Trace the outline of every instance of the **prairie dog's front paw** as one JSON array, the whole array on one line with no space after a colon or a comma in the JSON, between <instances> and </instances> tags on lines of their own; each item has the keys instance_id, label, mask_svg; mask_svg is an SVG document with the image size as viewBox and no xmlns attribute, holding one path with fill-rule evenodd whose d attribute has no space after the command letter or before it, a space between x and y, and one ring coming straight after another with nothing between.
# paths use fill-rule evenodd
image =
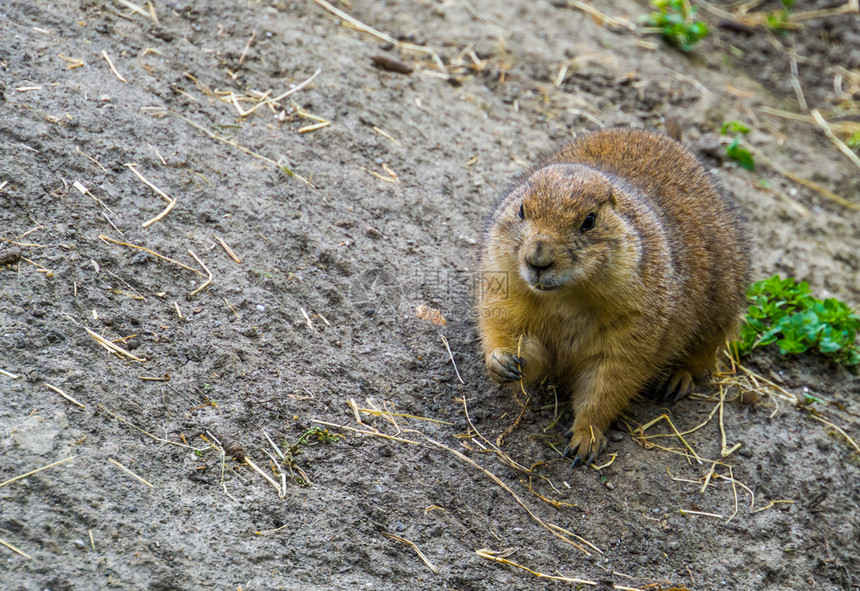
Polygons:
<instances>
[{"instance_id":1,"label":"prairie dog's front paw","mask_svg":"<svg viewBox=\"0 0 860 591\"><path fill-rule=\"evenodd\" d=\"M563 454L564 457L572 457L574 467L581 463L586 466L590 464L596 459L606 446L606 438L600 429L586 425L575 425L565 435L565 437L570 437L570 441Z\"/></svg>"},{"instance_id":2,"label":"prairie dog's front paw","mask_svg":"<svg viewBox=\"0 0 860 591\"><path fill-rule=\"evenodd\" d=\"M523 376L521 369L525 364L524 360L510 352L500 348L494 350L486 356L486 364L488 372L491 378L497 382L502 383L507 383L522 380Z\"/></svg>"}]
</instances>

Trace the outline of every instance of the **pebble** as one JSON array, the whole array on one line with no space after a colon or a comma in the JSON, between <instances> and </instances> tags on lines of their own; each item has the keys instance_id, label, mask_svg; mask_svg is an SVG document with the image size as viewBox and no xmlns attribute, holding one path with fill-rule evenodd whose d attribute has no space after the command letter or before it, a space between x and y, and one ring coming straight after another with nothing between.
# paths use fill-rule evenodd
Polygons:
<instances>
[{"instance_id":1,"label":"pebble","mask_svg":"<svg viewBox=\"0 0 860 591\"><path fill-rule=\"evenodd\" d=\"M257 304L256 307L257 311L262 312L266 311L265 310L265 306L261 304Z\"/></svg>"},{"instance_id":2,"label":"pebble","mask_svg":"<svg viewBox=\"0 0 860 591\"><path fill-rule=\"evenodd\" d=\"M83 540L79 539L73 541L73 543L77 548L82 549L86 548L86 544Z\"/></svg>"}]
</instances>

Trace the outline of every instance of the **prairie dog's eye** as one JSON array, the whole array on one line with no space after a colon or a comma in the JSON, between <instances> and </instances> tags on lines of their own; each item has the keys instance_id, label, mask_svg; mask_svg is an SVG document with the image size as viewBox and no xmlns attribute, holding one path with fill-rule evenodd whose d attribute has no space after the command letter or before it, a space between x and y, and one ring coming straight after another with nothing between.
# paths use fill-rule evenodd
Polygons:
<instances>
[{"instance_id":1,"label":"prairie dog's eye","mask_svg":"<svg viewBox=\"0 0 860 591\"><path fill-rule=\"evenodd\" d=\"M521 204L517 214L520 219L524 219L525 218L524 205L525 204Z\"/></svg>"},{"instance_id":2,"label":"prairie dog's eye","mask_svg":"<svg viewBox=\"0 0 860 591\"><path fill-rule=\"evenodd\" d=\"M589 213L586 217L581 227L581 231L585 232L594 228L596 224L597 214L595 213Z\"/></svg>"}]
</instances>

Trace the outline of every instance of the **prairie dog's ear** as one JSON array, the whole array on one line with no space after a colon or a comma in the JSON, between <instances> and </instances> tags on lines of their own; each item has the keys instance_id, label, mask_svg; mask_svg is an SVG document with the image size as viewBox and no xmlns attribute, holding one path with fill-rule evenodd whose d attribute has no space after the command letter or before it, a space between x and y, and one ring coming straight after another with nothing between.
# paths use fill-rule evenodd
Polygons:
<instances>
[{"instance_id":1,"label":"prairie dog's ear","mask_svg":"<svg viewBox=\"0 0 860 591\"><path fill-rule=\"evenodd\" d=\"M610 187L609 198L609 202L613 209L616 209L618 205L617 198L616 198L614 190Z\"/></svg>"}]
</instances>

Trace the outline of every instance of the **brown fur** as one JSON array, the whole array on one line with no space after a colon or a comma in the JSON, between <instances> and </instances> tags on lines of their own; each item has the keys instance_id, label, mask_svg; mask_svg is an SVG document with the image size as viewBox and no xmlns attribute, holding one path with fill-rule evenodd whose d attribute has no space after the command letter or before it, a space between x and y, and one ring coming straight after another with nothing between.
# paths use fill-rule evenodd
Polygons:
<instances>
[{"instance_id":1,"label":"brown fur","mask_svg":"<svg viewBox=\"0 0 860 591\"><path fill-rule=\"evenodd\" d=\"M612 129L578 137L541 161L500 200L490 220L481 255L482 286L478 295L479 324L489 376L502 383L522 379L531 384L551 377L569 390L575 415L567 451L576 454L574 462L593 460L605 446L605 431L636 395L650 385L659 385L677 399L689 393L693 381L712 368L718 348L735 333L749 278L749 244L740 215L691 153L668 137L642 130ZM593 229L583 230L587 214L597 214Z\"/></svg>"}]
</instances>

